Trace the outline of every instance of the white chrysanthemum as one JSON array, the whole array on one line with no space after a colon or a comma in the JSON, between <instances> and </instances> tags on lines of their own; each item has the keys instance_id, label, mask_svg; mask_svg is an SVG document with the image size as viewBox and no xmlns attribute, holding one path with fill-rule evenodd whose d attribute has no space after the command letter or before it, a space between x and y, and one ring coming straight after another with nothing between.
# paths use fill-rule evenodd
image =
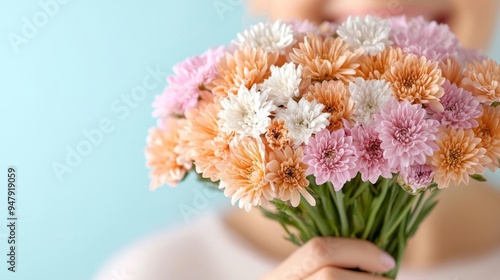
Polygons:
<instances>
[{"instance_id":1,"label":"white chrysanthemum","mask_svg":"<svg viewBox=\"0 0 500 280\"><path fill-rule=\"evenodd\" d=\"M391 33L390 20L375 18L369 15L364 18L350 16L337 30L338 35L352 47L355 49L362 49L364 54L376 55L378 53L384 50L387 46L393 44L389 39L390 31Z\"/></svg>"},{"instance_id":2,"label":"white chrysanthemum","mask_svg":"<svg viewBox=\"0 0 500 280\"><path fill-rule=\"evenodd\" d=\"M380 109L392 96L390 89L390 83L383 80L365 80L361 78L356 78L355 81L349 84L350 97L354 104L353 119L362 124L368 124L372 122L374 115L380 111Z\"/></svg>"},{"instance_id":3,"label":"white chrysanthemum","mask_svg":"<svg viewBox=\"0 0 500 280\"><path fill-rule=\"evenodd\" d=\"M238 34L238 39L233 42L241 47L244 46L249 46L255 48L261 48L268 52L272 52L279 51L283 53L285 48L291 46L294 42L294 34L292 26L281 21L277 21L273 23L259 23Z\"/></svg>"},{"instance_id":4,"label":"white chrysanthemum","mask_svg":"<svg viewBox=\"0 0 500 280\"><path fill-rule=\"evenodd\" d=\"M234 132L242 136L250 136L256 138L267 131L267 129L271 122L270 115L276 108L270 100L268 100L268 91L257 91L255 84L249 91L243 84L238 91L237 95L230 94L227 98L221 100L221 104L223 108L218 114L219 119L218 123L220 130L228 134Z\"/></svg>"},{"instance_id":5,"label":"white chrysanthemum","mask_svg":"<svg viewBox=\"0 0 500 280\"><path fill-rule=\"evenodd\" d=\"M328 119L331 113L323 113L324 105L314 100L310 102L303 98L298 103L292 99L288 101L287 108L279 111L276 118L284 120L285 124L284 125L288 131L288 135L293 141L296 146L300 145L303 143L308 144L309 139L313 133L316 133L326 128L329 123Z\"/></svg>"},{"instance_id":6,"label":"white chrysanthemum","mask_svg":"<svg viewBox=\"0 0 500 280\"><path fill-rule=\"evenodd\" d=\"M294 62L289 62L280 67L275 66L271 66L271 76L263 82L264 83L259 86L263 89L269 89L269 99L273 101L276 106L286 105L289 100L299 96L299 86L301 82L302 66L300 65L296 68Z\"/></svg>"}]
</instances>

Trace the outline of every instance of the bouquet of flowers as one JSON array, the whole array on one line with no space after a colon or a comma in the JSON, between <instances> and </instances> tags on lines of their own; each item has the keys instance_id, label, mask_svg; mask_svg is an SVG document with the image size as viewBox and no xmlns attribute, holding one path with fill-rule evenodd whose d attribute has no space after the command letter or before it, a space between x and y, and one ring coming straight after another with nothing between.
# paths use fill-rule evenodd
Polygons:
<instances>
[{"instance_id":1,"label":"bouquet of flowers","mask_svg":"<svg viewBox=\"0 0 500 280\"><path fill-rule=\"evenodd\" d=\"M246 210L262 206L266 216L277 221L285 228L291 242L299 245L316 236L340 236L370 240L394 256L398 265L385 276L395 278L407 241L434 206L440 189L466 182L471 178L481 180L486 167L493 171L499 166L500 150L500 85L500 67L496 62L475 51L464 49L446 25L415 18L398 17L383 19L367 17L349 17L343 24L325 23L318 25L305 21L259 23L240 33L230 45L211 49L201 55L189 58L174 67L174 74L168 78L168 85L154 103L154 116L158 118L158 126L150 130L146 151L147 163L151 170L151 190L165 184L175 187L192 169L204 180L214 182L233 203Z\"/></svg>"}]
</instances>

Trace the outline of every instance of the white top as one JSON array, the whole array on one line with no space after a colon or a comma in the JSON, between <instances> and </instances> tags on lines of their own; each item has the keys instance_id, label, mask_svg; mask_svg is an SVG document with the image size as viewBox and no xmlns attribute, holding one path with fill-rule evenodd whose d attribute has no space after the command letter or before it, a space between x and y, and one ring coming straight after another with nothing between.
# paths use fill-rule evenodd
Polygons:
<instances>
[{"instance_id":1,"label":"white top","mask_svg":"<svg viewBox=\"0 0 500 280\"><path fill-rule=\"evenodd\" d=\"M158 233L145 239L117 254L98 274L94 279L99 280L195 280L199 279L210 280L236 280L258 279L278 265L277 261L269 258L255 250L233 231L225 225L220 216L214 213L209 213L175 230L171 230ZM403 267L398 276L398 280L479 280L489 280L500 279L500 249L496 252L478 259L456 262L431 271L413 271Z\"/></svg>"}]
</instances>

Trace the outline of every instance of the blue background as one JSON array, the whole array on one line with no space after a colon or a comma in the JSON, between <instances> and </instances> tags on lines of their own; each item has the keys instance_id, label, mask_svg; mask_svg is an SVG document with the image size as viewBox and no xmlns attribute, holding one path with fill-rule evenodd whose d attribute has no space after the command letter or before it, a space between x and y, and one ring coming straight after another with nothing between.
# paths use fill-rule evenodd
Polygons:
<instances>
[{"instance_id":1,"label":"blue background","mask_svg":"<svg viewBox=\"0 0 500 280\"><path fill-rule=\"evenodd\" d=\"M154 125L151 106L154 96L162 91L165 84L164 76L174 64L187 57L200 53L209 47L228 43L236 33L254 21L244 12L243 4L233 0L185 1L134 1L60 0L68 3L50 7L53 15L45 18L39 13L44 11L37 1L14 1L0 0L0 134L0 279L89 279L113 253L134 241L156 230L187 222L191 217L182 216L180 210L183 206L195 208L200 213L214 207L224 207L229 203L220 197L209 198L201 204L192 202L192 198L200 188L191 177L176 190L165 187L153 192L148 191L149 182L144 157L145 138L149 127ZM8 166L15 166L17 170L18 261L16 274L7 272L7 229L5 225L7 213L5 184ZM73 164L59 178L54 170L54 164L65 164L68 151L79 147L89 154L78 160L73 158ZM24 19L39 21L41 27L34 30L24 30L31 37L17 45L11 43L14 34L23 35ZM90 146L83 147L87 134L98 129L103 121L113 128ZM141 98L130 99L131 94L147 78L157 85L147 90ZM164 73L158 84L150 71L158 68ZM214 7L215 2L226 3L227 10L218 12ZM491 55L498 61L500 57L500 50ZM496 41L491 49L499 50L500 42Z\"/></svg>"}]
</instances>

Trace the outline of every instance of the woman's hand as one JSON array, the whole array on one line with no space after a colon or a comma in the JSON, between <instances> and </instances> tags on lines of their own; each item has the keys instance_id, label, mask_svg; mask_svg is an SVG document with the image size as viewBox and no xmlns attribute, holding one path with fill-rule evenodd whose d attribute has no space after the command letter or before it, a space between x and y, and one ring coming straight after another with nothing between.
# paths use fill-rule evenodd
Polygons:
<instances>
[{"instance_id":1,"label":"woman's hand","mask_svg":"<svg viewBox=\"0 0 500 280\"><path fill-rule=\"evenodd\" d=\"M381 280L386 278L375 276L365 272L357 272L348 269L360 268L362 271L383 273L388 271L395 267L395 262L393 258L373 244L367 241L363 240L345 238L323 237L316 237L299 248L285 260L275 269L267 275L263 277L263 280L279 280L283 279L290 280L317 280L321 279L336 280Z\"/></svg>"}]
</instances>

